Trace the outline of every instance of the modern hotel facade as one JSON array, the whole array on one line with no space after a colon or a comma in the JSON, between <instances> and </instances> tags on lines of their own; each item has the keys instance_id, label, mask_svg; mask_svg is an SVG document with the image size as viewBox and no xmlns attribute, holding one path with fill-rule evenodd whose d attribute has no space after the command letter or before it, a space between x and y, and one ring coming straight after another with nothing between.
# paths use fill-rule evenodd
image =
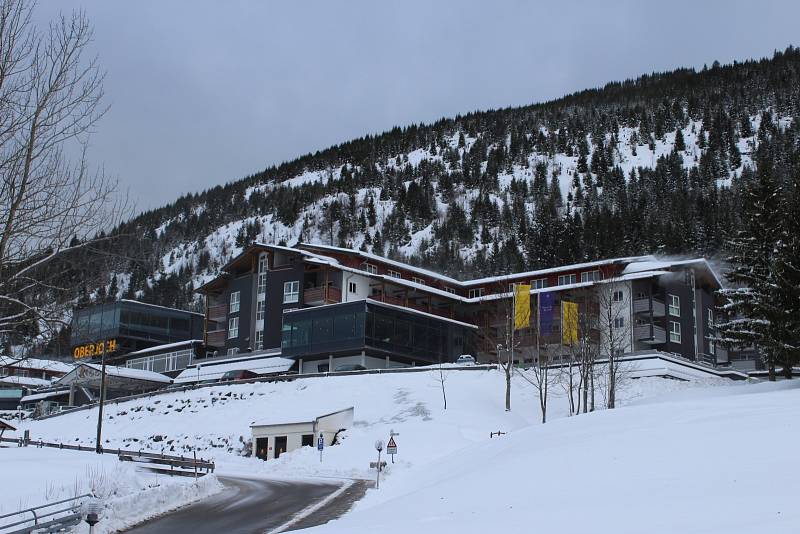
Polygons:
<instances>
[{"instance_id":1,"label":"modern hotel facade","mask_svg":"<svg viewBox=\"0 0 800 534\"><path fill-rule=\"evenodd\" d=\"M361 251L323 245L301 244L291 247L254 243L224 266L218 276L197 290L206 296L204 339L207 349L220 355L267 351L297 360L300 373L328 371L347 364L378 368L452 362L462 354L472 354L480 361L496 361L507 356L502 353L514 283L531 285L531 315L536 326L537 351L519 351L515 359L530 360L545 352L556 356L564 351L560 310L563 301L580 303L582 314L599 316L598 301L614 312L614 320L596 320L587 331L602 349L602 339L616 339L612 350L627 353L659 351L714 365L729 365L727 352L713 343L715 295L721 281L704 259L669 261L647 256L614 259L464 281Z\"/></svg>"}]
</instances>

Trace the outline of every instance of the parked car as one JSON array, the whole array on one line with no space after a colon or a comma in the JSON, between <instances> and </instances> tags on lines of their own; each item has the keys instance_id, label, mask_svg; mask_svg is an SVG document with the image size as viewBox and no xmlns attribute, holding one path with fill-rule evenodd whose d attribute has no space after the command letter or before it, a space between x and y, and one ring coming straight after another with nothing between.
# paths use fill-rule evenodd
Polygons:
<instances>
[{"instance_id":1,"label":"parked car","mask_svg":"<svg viewBox=\"0 0 800 534\"><path fill-rule=\"evenodd\" d=\"M225 372L221 378L220 377L220 382L239 380L247 379L258 378L259 375L251 371L247 370L230 370L232 371Z\"/></svg>"},{"instance_id":2,"label":"parked car","mask_svg":"<svg viewBox=\"0 0 800 534\"><path fill-rule=\"evenodd\" d=\"M460 356L459 357L455 362L456 364L465 365L473 365L477 364L475 358L471 355L465 354Z\"/></svg>"},{"instance_id":3,"label":"parked car","mask_svg":"<svg viewBox=\"0 0 800 534\"><path fill-rule=\"evenodd\" d=\"M365 366L357 364L342 364L335 367L335 372L358 371L364 370L368 369Z\"/></svg>"}]
</instances>

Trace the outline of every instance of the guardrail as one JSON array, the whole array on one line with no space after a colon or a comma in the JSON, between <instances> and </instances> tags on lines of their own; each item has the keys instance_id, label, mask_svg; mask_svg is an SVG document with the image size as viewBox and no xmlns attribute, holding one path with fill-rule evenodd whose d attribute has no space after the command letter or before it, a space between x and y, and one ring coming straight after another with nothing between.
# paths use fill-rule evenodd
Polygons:
<instances>
[{"instance_id":1,"label":"guardrail","mask_svg":"<svg viewBox=\"0 0 800 534\"><path fill-rule=\"evenodd\" d=\"M190 391L203 388L263 382L276 382L300 380L310 378L372 374L384 374L426 372L438 372L438 366L432 364L431 366L382 369L371 369L355 371L324 372L301 374L284 374L229 381L200 384L189 384L177 387L173 386L149 392L113 398L105 400L105 406L142 398L150 398L167 394ZM74 408L64 409L57 413L48 414L34 419L43 420L97 407L98 403L94 402ZM470 371L492 370L497 369L497 364L480 364L467 366L456 366L448 365L447 370Z\"/></svg>"},{"instance_id":2,"label":"guardrail","mask_svg":"<svg viewBox=\"0 0 800 534\"><path fill-rule=\"evenodd\" d=\"M80 523L82 519L81 507L82 503L80 499L94 497L90 494L85 494L66 499L52 502L8 514L0 515L0 523L10 519L10 523L0 524L0 534L29 534L33 532L57 532ZM31 518L24 517L31 513ZM66 503L71 503L70 505L62 506ZM48 508L56 508L51 510Z\"/></svg>"},{"instance_id":3,"label":"guardrail","mask_svg":"<svg viewBox=\"0 0 800 534\"><path fill-rule=\"evenodd\" d=\"M174 475L183 470L191 469L196 475L202 475L215 471L215 464L212 460L199 459L194 456L190 458L184 456L170 455L159 453L143 451L136 451L124 449L102 448L102 453L117 455L120 461L130 461L151 464L169 466ZM44 447L89 452L97 452L95 447L58 443L32 439L27 440L23 437L15 438L0 437L0 443L16 443L19 447L30 446L38 448Z\"/></svg>"}]
</instances>

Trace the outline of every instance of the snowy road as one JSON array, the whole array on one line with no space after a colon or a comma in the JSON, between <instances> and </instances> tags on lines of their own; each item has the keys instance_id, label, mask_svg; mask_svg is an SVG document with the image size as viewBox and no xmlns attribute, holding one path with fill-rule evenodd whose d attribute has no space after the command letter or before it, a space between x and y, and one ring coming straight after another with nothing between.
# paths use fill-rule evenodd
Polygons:
<instances>
[{"instance_id":1,"label":"snowy road","mask_svg":"<svg viewBox=\"0 0 800 534\"><path fill-rule=\"evenodd\" d=\"M318 502L339 489L339 484L224 477L218 477L225 487L222 492L202 501L150 521L126 531L129 534L160 534L184 532L195 534L215 533L236 534L263 533L284 524L300 511Z\"/></svg>"}]
</instances>

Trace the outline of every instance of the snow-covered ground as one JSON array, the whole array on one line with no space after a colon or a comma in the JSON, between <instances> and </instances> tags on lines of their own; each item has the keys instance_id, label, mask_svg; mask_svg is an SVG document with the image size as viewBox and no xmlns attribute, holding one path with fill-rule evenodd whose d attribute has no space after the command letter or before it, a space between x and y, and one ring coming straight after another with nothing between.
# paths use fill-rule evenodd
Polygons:
<instances>
[{"instance_id":1,"label":"snow-covered ground","mask_svg":"<svg viewBox=\"0 0 800 534\"><path fill-rule=\"evenodd\" d=\"M0 514L10 513L23 509L90 493L98 497L103 503L101 519L95 530L96 534L111 532L135 524L148 518L200 499L222 490L214 474L200 479L195 483L194 479L153 474L139 470L132 464L120 461L113 455L97 455L93 453L45 448L11 446L0 449L0 469L3 491L0 491ZM88 532L88 526L83 523L77 532Z\"/></svg>"},{"instance_id":2,"label":"snow-covered ground","mask_svg":"<svg viewBox=\"0 0 800 534\"><path fill-rule=\"evenodd\" d=\"M792 503L793 474L783 467L791 459L788 445L766 455L777 444L793 444L800 436L794 408L800 400L800 384L754 384L718 379L690 382L653 378L629 380L619 395L621 408L568 418L567 401L559 385L554 386L546 425L541 425L536 389L520 378L514 378L511 413L504 410L504 377L501 371L447 371L444 375L448 409L443 408L441 385L436 372L311 378L294 382L228 385L129 401L107 408L104 432L108 446L147 449L182 454L197 448L198 456L215 458L220 474L245 474L277 477L375 477L368 466L375 458L374 440L387 440L390 429L397 432L398 454L382 476L381 490L371 490L349 515L320 529L324 532L483 532L504 524L510 533L533 530L579 532L789 532L800 517ZM355 407L355 419L340 445L325 448L321 463L317 450L307 447L268 462L246 457L251 422L276 414L290 417L316 410L321 415L348 406ZM45 420L20 422L33 437L75 443L92 443L97 412L89 410ZM499 429L504 436L490 438Z\"/></svg>"}]
</instances>

